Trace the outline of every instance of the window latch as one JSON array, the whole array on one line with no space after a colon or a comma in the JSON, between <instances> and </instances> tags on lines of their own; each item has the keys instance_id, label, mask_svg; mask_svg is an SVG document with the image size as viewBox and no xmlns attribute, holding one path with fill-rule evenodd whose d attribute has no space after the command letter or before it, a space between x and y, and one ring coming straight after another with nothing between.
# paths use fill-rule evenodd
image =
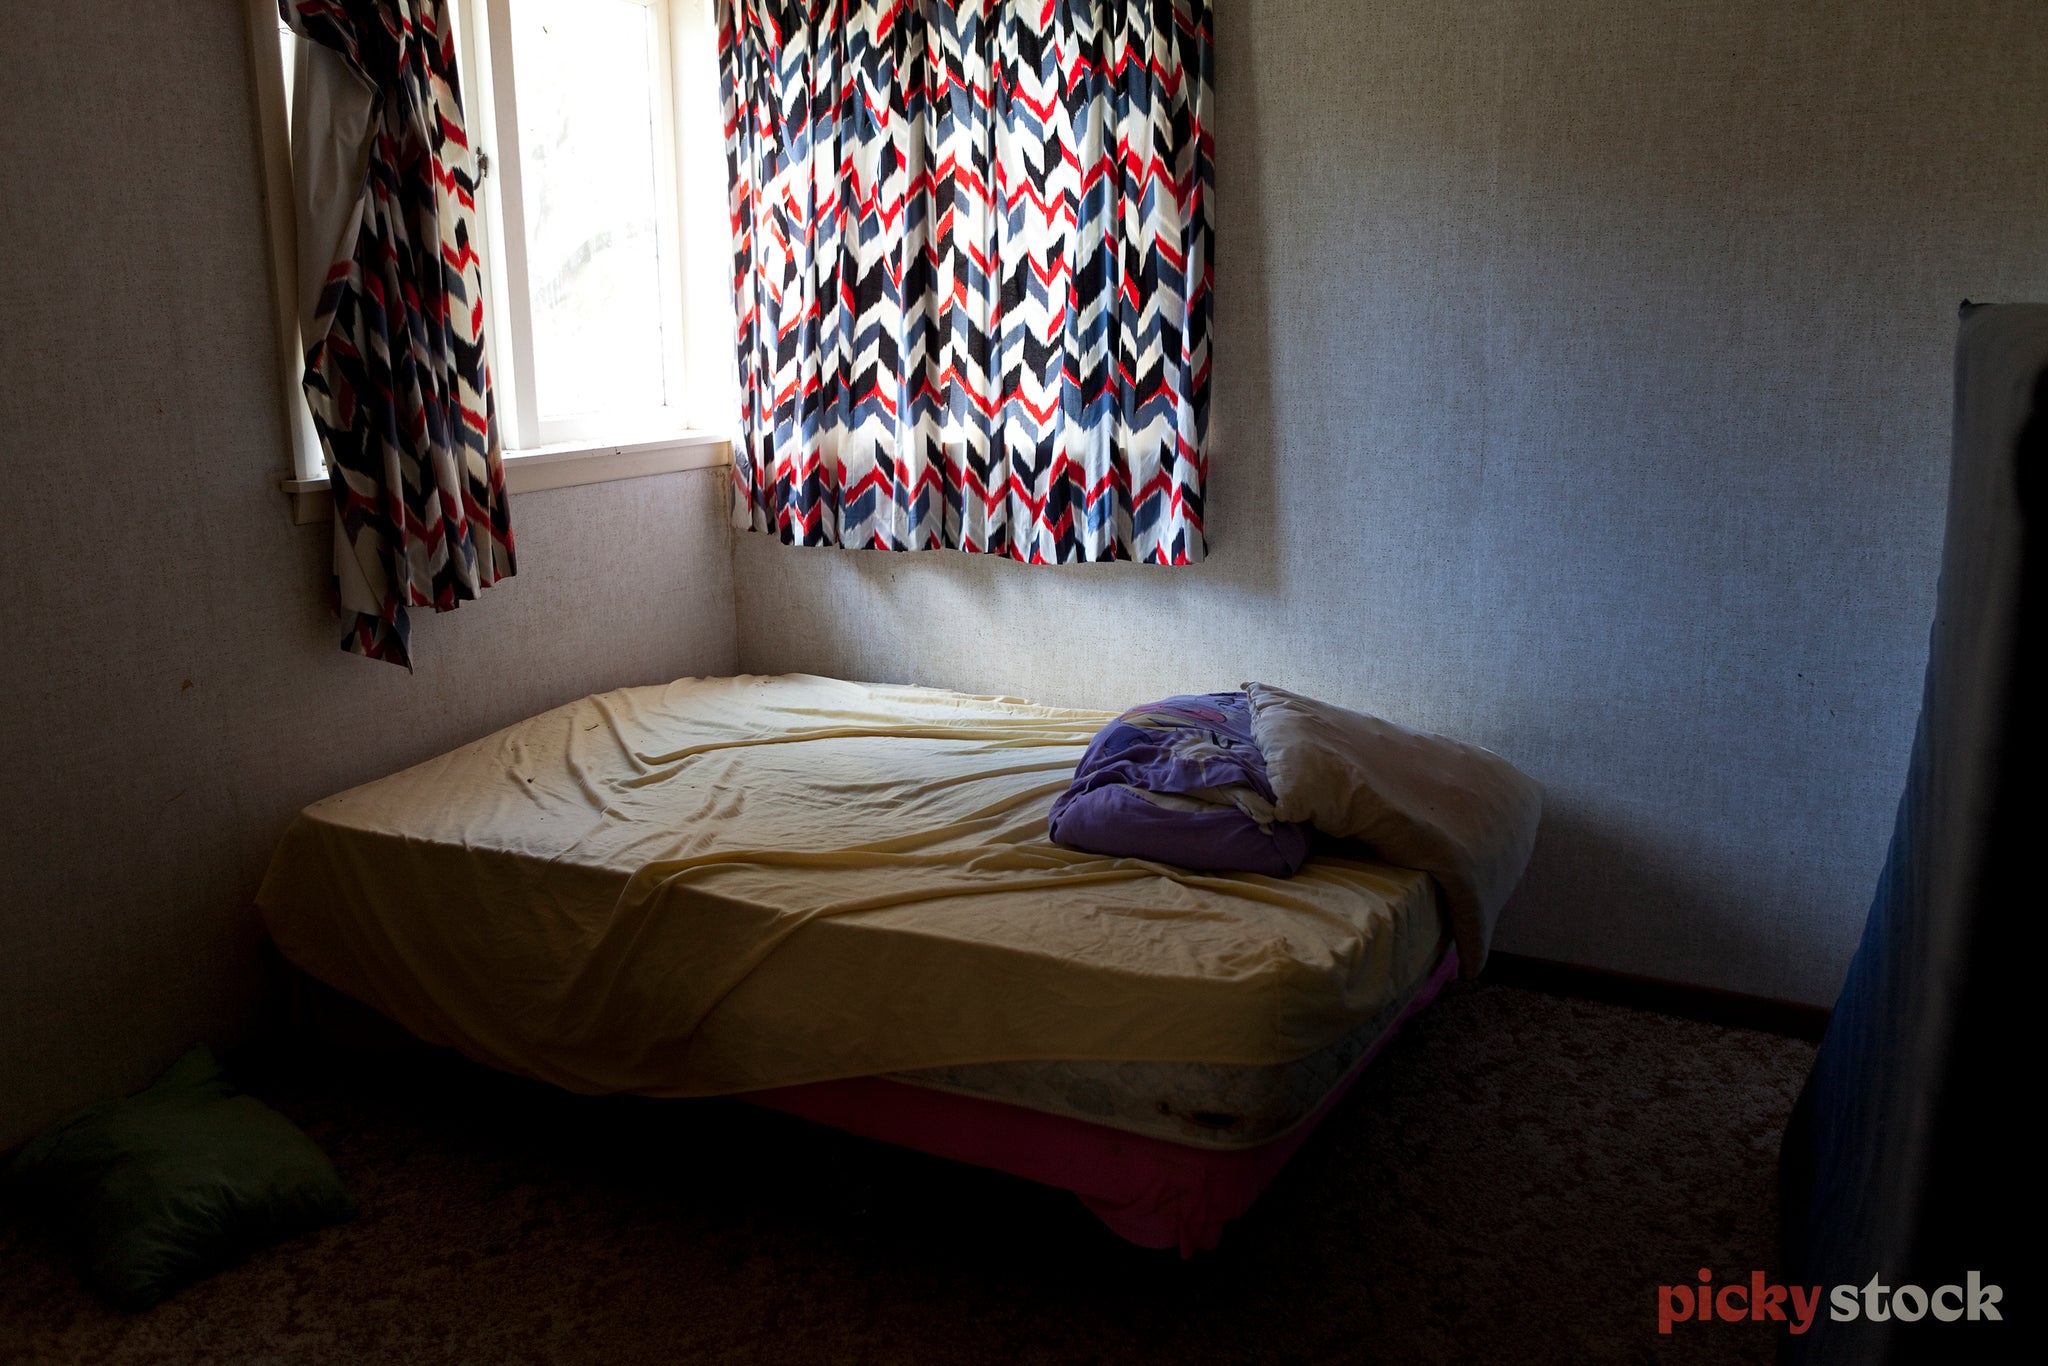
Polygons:
<instances>
[{"instance_id":1,"label":"window latch","mask_svg":"<svg viewBox=\"0 0 2048 1366\"><path fill-rule=\"evenodd\" d=\"M474 187L479 189L490 174L491 163L488 151L479 147L476 152L477 173L475 178Z\"/></svg>"}]
</instances>

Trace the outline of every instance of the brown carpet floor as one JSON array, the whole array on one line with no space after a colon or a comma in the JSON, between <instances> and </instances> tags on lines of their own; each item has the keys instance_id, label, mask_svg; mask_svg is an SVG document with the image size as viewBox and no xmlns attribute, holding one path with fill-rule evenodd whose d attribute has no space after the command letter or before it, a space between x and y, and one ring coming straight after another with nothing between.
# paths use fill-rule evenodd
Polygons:
<instances>
[{"instance_id":1,"label":"brown carpet floor","mask_svg":"<svg viewBox=\"0 0 2048 1366\"><path fill-rule=\"evenodd\" d=\"M270 1250L135 1317L106 1308L12 1218L0 1224L0 1360L36 1362L1202 1362L1767 1362L1776 1340L1765 1324L1685 1324L1658 1337L1654 1288L1713 1268L1719 1281L1774 1267L1775 1148L1813 1050L1803 1042L1498 986L1457 984L1397 1039L1220 1249L1188 1262L1121 1244L1067 1194L830 1132L731 1102L577 1098L451 1062L304 1064L254 1087L326 1145L362 1206L356 1221Z\"/></svg>"}]
</instances>

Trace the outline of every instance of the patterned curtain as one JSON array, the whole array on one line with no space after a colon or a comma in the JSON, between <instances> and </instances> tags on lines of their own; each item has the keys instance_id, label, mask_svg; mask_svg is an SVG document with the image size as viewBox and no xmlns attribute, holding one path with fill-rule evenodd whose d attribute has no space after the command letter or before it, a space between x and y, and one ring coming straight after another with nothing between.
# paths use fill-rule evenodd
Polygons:
<instances>
[{"instance_id":1,"label":"patterned curtain","mask_svg":"<svg viewBox=\"0 0 2048 1366\"><path fill-rule=\"evenodd\" d=\"M721 76L731 181L743 428L734 466L737 523L796 544L907 550L952 547L1037 563L1126 559L1183 564L1203 557L1213 221L1211 0L718 0Z\"/></svg>"},{"instance_id":2,"label":"patterned curtain","mask_svg":"<svg viewBox=\"0 0 2048 1366\"><path fill-rule=\"evenodd\" d=\"M323 137L350 143L325 157L295 158L295 171L329 183L300 186L302 233L321 219L320 198L344 209L310 246L327 265L301 318L307 347L304 387L327 460L336 517L335 582L340 606L355 617L343 648L410 668L409 608L449 611L515 570L512 534L483 342L482 275L473 247L474 187L446 0L279 0L280 13L298 35L339 56L342 79L317 86L328 105L307 99L303 80L295 112L295 146Z\"/></svg>"}]
</instances>

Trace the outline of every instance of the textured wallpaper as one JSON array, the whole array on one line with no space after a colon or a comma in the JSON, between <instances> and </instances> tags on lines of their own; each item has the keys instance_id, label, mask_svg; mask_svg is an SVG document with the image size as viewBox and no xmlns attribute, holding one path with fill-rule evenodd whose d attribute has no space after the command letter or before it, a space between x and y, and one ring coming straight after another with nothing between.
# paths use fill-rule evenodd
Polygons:
<instances>
[{"instance_id":1,"label":"textured wallpaper","mask_svg":"<svg viewBox=\"0 0 2048 1366\"><path fill-rule=\"evenodd\" d=\"M1259 678L1495 747L1546 783L1549 808L1532 871L1500 927L1502 949L1797 1001L1830 1002L1861 927L1903 780L1934 598L1949 441L1951 350L1960 299L2048 298L2048 43L2039 3L1513 0L1478 3L1220 0L1218 306L1210 561L1193 569L1025 568L976 556L790 550L748 534L736 555L742 665L936 684L1101 707Z\"/></svg>"},{"instance_id":2,"label":"textured wallpaper","mask_svg":"<svg viewBox=\"0 0 2048 1366\"><path fill-rule=\"evenodd\" d=\"M86 5L0 7L6 99L0 122L0 540L0 1150L65 1108L138 1083L196 1039L232 1039L253 1019L262 985L250 898L289 815L308 801L433 755L587 691L735 667L730 563L720 470L669 475L514 496L522 573L450 615L415 615L416 675L341 653L340 627L319 604L331 545L325 526L292 527L274 481L290 463L275 394L259 184L239 0L147 8L101 0ZM79 71L94 73L90 100L67 85Z\"/></svg>"}]
</instances>

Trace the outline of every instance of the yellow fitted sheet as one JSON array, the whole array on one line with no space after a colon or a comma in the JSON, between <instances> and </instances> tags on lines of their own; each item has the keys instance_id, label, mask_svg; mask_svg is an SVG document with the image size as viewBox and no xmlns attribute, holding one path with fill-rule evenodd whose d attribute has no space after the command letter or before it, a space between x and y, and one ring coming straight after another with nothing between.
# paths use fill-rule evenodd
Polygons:
<instances>
[{"instance_id":1,"label":"yellow fitted sheet","mask_svg":"<svg viewBox=\"0 0 2048 1366\"><path fill-rule=\"evenodd\" d=\"M549 711L442 757L307 807L282 840L257 901L281 952L307 972L371 1004L425 1039L572 1089L695 1096L926 1067L1025 1059L1135 1059L1264 1065L1303 1057L1363 1023L1433 966L1443 930L1427 876L1375 863L1318 857L1293 879L1208 874L1062 849L1046 839L1046 813L1107 713L796 675L686 680L601 694Z\"/></svg>"}]
</instances>

